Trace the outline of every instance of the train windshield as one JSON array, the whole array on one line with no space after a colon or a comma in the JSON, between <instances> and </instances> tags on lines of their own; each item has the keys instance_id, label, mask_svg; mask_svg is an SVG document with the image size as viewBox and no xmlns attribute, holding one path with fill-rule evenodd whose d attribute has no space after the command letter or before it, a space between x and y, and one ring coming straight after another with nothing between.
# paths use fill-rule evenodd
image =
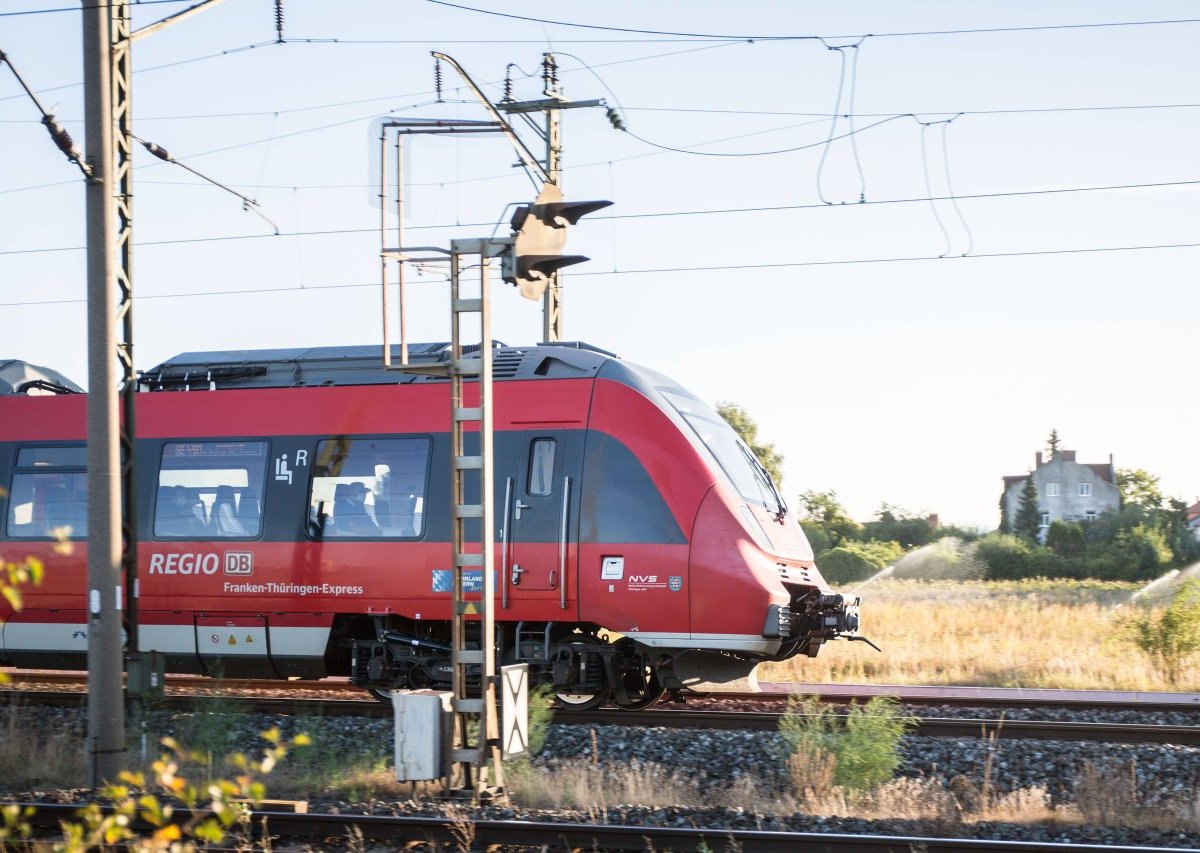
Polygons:
<instances>
[{"instance_id":1,"label":"train windshield","mask_svg":"<svg viewBox=\"0 0 1200 853\"><path fill-rule=\"evenodd\" d=\"M713 455L731 483L744 500L756 503L781 514L787 512L780 495L769 475L758 462L753 452L741 439L733 428L710 406L698 398L678 388L658 387L660 391L696 433L704 445Z\"/></svg>"}]
</instances>

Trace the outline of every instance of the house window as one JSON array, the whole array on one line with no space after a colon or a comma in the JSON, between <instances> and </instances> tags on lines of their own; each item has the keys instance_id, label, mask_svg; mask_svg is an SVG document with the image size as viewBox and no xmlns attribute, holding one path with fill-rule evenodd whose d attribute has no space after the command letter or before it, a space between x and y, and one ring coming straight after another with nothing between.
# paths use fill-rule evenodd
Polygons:
<instances>
[{"instance_id":1,"label":"house window","mask_svg":"<svg viewBox=\"0 0 1200 853\"><path fill-rule=\"evenodd\" d=\"M1058 497L1060 494L1060 487L1058 483L1046 483L1046 495L1049 497Z\"/></svg>"},{"instance_id":2,"label":"house window","mask_svg":"<svg viewBox=\"0 0 1200 853\"><path fill-rule=\"evenodd\" d=\"M1097 519L1097 514L1095 510L1088 510L1085 514L1085 520L1089 522L1093 522Z\"/></svg>"},{"instance_id":3,"label":"house window","mask_svg":"<svg viewBox=\"0 0 1200 853\"><path fill-rule=\"evenodd\" d=\"M1043 512L1041 515L1040 527L1048 527L1050 524L1050 512Z\"/></svg>"},{"instance_id":4,"label":"house window","mask_svg":"<svg viewBox=\"0 0 1200 853\"><path fill-rule=\"evenodd\" d=\"M1092 487L1090 483L1078 483L1078 496L1083 497L1090 497L1092 493Z\"/></svg>"}]
</instances>

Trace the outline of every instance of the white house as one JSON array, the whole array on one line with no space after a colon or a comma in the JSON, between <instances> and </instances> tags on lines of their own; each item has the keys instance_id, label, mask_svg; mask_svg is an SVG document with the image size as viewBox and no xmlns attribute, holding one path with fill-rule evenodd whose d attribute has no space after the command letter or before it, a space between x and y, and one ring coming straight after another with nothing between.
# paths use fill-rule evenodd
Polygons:
<instances>
[{"instance_id":1,"label":"white house","mask_svg":"<svg viewBox=\"0 0 1200 853\"><path fill-rule=\"evenodd\" d=\"M1106 512L1119 510L1120 498L1112 455L1107 463L1081 463L1076 461L1076 452L1072 450L1061 450L1054 456L1046 460L1040 450L1035 454L1035 467L1031 473L1004 477L1004 498L1006 514L1010 524L1016 519L1025 482L1031 475L1036 486L1042 536L1052 521L1060 519L1071 521L1091 521Z\"/></svg>"}]
</instances>

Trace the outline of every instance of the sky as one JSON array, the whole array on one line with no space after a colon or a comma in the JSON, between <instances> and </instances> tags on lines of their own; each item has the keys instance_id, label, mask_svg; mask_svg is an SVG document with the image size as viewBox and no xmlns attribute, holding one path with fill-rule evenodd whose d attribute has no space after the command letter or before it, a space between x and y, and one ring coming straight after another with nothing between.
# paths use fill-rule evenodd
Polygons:
<instances>
[{"instance_id":1,"label":"sky","mask_svg":"<svg viewBox=\"0 0 1200 853\"><path fill-rule=\"evenodd\" d=\"M139 150L135 160L135 364L144 370L186 351L380 343L378 207L372 124L378 117L487 119L452 67L443 65L440 103L430 51L452 55L495 101L502 97L507 68L516 99L540 99L542 53L555 52L566 98L606 100L628 129L614 130L601 107L565 111L563 188L567 200L608 199L615 204L572 227L567 252L591 257L564 276L564 339L586 341L667 374L705 399L742 405L784 457L784 494L833 489L854 517L868 521L884 502L965 526L995 528L1002 476L1026 472L1052 427L1081 460L1152 471L1167 493L1193 502L1200 493L1196 355L1200 108L1200 15L1192 2L906 2L629 2L541 4L520 0L285 1L282 45L271 0L228 0L134 43L134 132L206 176L256 201L270 225L231 194ZM86 384L84 187L80 173L54 146L11 70L0 67L0 356L51 366ZM512 205L531 202L537 191L502 137L425 138L407 145L405 244L447 246L451 239L506 234ZM0 0L0 49L82 147L81 12L65 0ZM409 339L447 340L446 283L436 272L409 272ZM540 339L541 307L496 284L492 334L513 345ZM142 2L133 7L135 30L190 6L190 2Z\"/></svg>"}]
</instances>

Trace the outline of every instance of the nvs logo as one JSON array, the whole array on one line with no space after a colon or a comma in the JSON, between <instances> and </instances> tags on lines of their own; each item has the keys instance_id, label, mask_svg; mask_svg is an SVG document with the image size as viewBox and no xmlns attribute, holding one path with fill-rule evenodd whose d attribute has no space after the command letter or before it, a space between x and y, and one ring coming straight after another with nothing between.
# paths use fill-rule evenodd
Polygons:
<instances>
[{"instance_id":1,"label":"nvs logo","mask_svg":"<svg viewBox=\"0 0 1200 853\"><path fill-rule=\"evenodd\" d=\"M629 578L629 583L634 584L654 584L658 582L656 575L646 576L631 575Z\"/></svg>"}]
</instances>

